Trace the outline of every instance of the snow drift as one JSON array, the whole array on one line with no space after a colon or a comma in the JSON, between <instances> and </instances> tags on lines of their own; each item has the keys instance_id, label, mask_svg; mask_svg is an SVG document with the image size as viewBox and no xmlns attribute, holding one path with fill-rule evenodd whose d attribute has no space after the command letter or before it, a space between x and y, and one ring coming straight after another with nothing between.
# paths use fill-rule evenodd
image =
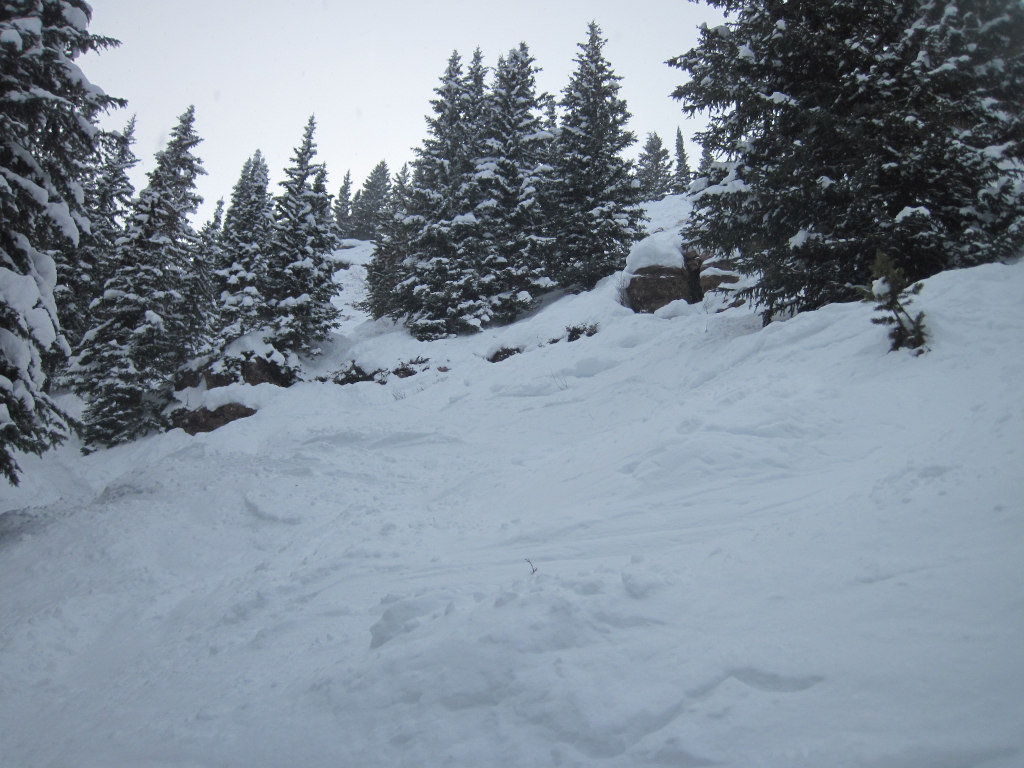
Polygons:
<instances>
[{"instance_id":1,"label":"snow drift","mask_svg":"<svg viewBox=\"0 0 1024 768\"><path fill-rule=\"evenodd\" d=\"M949 272L929 280L914 305L926 311L930 352L920 357L891 352L867 304L836 305L763 328L747 308L710 314L705 306L675 306L654 316L634 315L617 304L615 277L584 296L565 297L514 326L448 342L420 343L388 324L349 315L319 373L353 360L368 370L426 357L417 375L345 386L312 382L284 390L264 385L248 397L259 413L195 438L178 431L82 458L72 445L25 463L23 486L0 491L0 740L3 765L96 768L271 766L778 766L782 768L1010 768L1024 763L1024 603L1021 596L1024 416L1018 389L1024 377L1024 264ZM569 342L566 326L596 323L598 333ZM361 267L339 272L355 299ZM499 347L521 350L498 364L486 360Z\"/></svg>"}]
</instances>

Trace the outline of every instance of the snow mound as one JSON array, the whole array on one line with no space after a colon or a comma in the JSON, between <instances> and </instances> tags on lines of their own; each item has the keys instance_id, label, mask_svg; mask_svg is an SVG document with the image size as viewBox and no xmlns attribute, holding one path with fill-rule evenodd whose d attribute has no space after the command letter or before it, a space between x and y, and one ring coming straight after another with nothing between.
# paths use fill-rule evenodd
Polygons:
<instances>
[{"instance_id":1,"label":"snow mound","mask_svg":"<svg viewBox=\"0 0 1024 768\"><path fill-rule=\"evenodd\" d=\"M430 360L415 376L342 386L327 382L257 390L259 413L193 439L179 430L83 457L71 446L25 461L23 486L0 491L0 742L6 766L145 766L700 766L1016 768L1024 762L1024 618L1020 596L1024 423L1018 388L1024 376L1024 264L986 266L934 276L915 299L931 334L925 356L889 352L885 329L870 323L870 304L835 305L763 328L750 309L637 316L618 304L615 276L585 295L561 297L516 325L443 342L419 343L399 328L352 314L319 364L326 370L354 359L370 367L421 357ZM338 275L355 297L362 265L355 259ZM487 353L502 345L522 352L492 364ZM569 341L567 326L594 325L597 332Z\"/></svg>"}]
</instances>

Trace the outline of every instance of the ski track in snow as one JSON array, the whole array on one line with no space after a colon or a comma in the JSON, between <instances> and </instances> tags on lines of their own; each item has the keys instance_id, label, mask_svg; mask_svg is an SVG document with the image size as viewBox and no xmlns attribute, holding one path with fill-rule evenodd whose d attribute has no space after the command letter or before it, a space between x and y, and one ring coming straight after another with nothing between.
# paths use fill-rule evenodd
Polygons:
<instances>
[{"instance_id":1,"label":"ski track in snow","mask_svg":"<svg viewBox=\"0 0 1024 768\"><path fill-rule=\"evenodd\" d=\"M1017 388L1024 375L1024 264L946 273L930 280L916 302L926 311L932 350L920 358L893 352L866 304L833 306L764 328L747 309L708 314L699 306L639 317L617 305L615 277L588 294L564 298L512 327L429 345L350 313L321 370L355 359L367 370L427 356L430 368L413 377L345 386L311 383L262 392L258 414L194 439L178 431L81 458L73 445L24 462L24 485L0 493L0 764L13 767L432 766L776 766L783 768L1008 768L1024 765L1024 604L1021 598L1024 416ZM367 249L359 245L338 278L357 296ZM594 337L551 344L571 323L599 323ZM501 345L524 352L494 365L484 358Z\"/></svg>"}]
</instances>

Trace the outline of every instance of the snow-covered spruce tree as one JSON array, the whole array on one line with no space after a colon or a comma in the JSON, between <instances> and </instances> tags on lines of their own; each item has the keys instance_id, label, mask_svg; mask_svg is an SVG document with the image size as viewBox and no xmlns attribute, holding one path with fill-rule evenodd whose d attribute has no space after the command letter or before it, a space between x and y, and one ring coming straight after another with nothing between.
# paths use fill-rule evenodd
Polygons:
<instances>
[{"instance_id":1,"label":"snow-covered spruce tree","mask_svg":"<svg viewBox=\"0 0 1024 768\"><path fill-rule=\"evenodd\" d=\"M319 164L312 187L314 207L314 215L317 225L317 236L314 240L315 247L327 254L331 253L338 247L338 238L335 220L333 213L333 198L327 187L327 170L325 164ZM333 270L333 262L328 262L329 271Z\"/></svg>"},{"instance_id":2,"label":"snow-covered spruce tree","mask_svg":"<svg viewBox=\"0 0 1024 768\"><path fill-rule=\"evenodd\" d=\"M352 192L352 185L351 172L347 170L334 202L333 211L338 240L351 238Z\"/></svg>"},{"instance_id":3,"label":"snow-covered spruce tree","mask_svg":"<svg viewBox=\"0 0 1024 768\"><path fill-rule=\"evenodd\" d=\"M188 321L194 330L191 352L192 356L208 353L214 343L219 323L219 303L216 299L216 288L217 282L215 272L223 261L221 242L223 226L224 202L222 198L217 202L213 216L204 224L199 233L198 244L185 275L184 296Z\"/></svg>"},{"instance_id":4,"label":"snow-covered spruce tree","mask_svg":"<svg viewBox=\"0 0 1024 768\"><path fill-rule=\"evenodd\" d=\"M563 93L562 106L564 112L558 139L554 234L558 242L549 269L552 277L564 287L578 290L591 288L602 278L621 268L631 246L643 233L643 215L639 203L639 191L632 179L631 164L621 153L635 142L635 136L625 128L630 116L625 101L619 97L619 80L603 53L604 41L597 23L590 22L587 42L581 44L576 69Z\"/></svg>"},{"instance_id":5,"label":"snow-covered spruce tree","mask_svg":"<svg viewBox=\"0 0 1024 768\"><path fill-rule=\"evenodd\" d=\"M294 373L296 362L292 357L296 353L315 354L333 326L338 312L330 301L336 292L328 257L334 246L333 222L328 226L329 216L324 216L324 208L330 210L330 196L326 194L325 181L317 182L323 166L312 161L316 153L314 116L309 118L300 146L295 149L291 164L286 170L281 192L274 201L274 224L267 260L267 270L262 293L267 313L268 340L285 358L284 368Z\"/></svg>"},{"instance_id":6,"label":"snow-covered spruce tree","mask_svg":"<svg viewBox=\"0 0 1024 768\"><path fill-rule=\"evenodd\" d=\"M272 201L268 190L269 170L261 152L257 150L244 164L225 213L220 242L220 262L214 273L214 298L217 305L218 329L214 345L220 352L222 364L234 372L241 359L228 353L228 348L234 341L260 328L266 316L261 289L266 282L267 254L273 226Z\"/></svg>"},{"instance_id":7,"label":"snow-covered spruce tree","mask_svg":"<svg viewBox=\"0 0 1024 768\"><path fill-rule=\"evenodd\" d=\"M89 228L80 230L78 247L68 243L59 248L58 269L58 283L54 293L64 334L72 349L77 346L86 330L93 326L91 304L101 293L106 280L111 276L114 266L117 239L123 234L126 219L135 191L127 173L139 162L133 152L135 118L131 117L123 132L112 131L101 134L97 163L85 187L84 208L90 223Z\"/></svg>"},{"instance_id":8,"label":"snow-covered spruce tree","mask_svg":"<svg viewBox=\"0 0 1024 768\"><path fill-rule=\"evenodd\" d=\"M673 194L683 194L688 191L693 175L689 162L684 140L681 129L677 128L675 144L675 162L672 180L672 188L671 190Z\"/></svg>"},{"instance_id":9,"label":"snow-covered spruce tree","mask_svg":"<svg viewBox=\"0 0 1024 768\"><path fill-rule=\"evenodd\" d=\"M199 237L188 220L197 210L201 200L195 189L196 178L205 172L193 150L201 141L194 129L195 107L189 107L173 130L166 148L156 154L156 166L148 175L148 183L134 202L124 236L118 241L116 270L106 282L102 295L93 303L94 327L84 334L71 369L85 402L83 433L87 449L123 443L167 426L164 410L172 398L175 376L198 347L201 329L196 327L196 306L190 299L197 283L195 263L199 257Z\"/></svg>"},{"instance_id":10,"label":"snow-covered spruce tree","mask_svg":"<svg viewBox=\"0 0 1024 768\"><path fill-rule=\"evenodd\" d=\"M389 169L385 161L381 161L372 170L351 206L351 211L348 237L361 240L375 240L385 220L391 192L391 181Z\"/></svg>"},{"instance_id":11,"label":"snow-covered spruce tree","mask_svg":"<svg viewBox=\"0 0 1024 768\"><path fill-rule=\"evenodd\" d=\"M413 239L419 232L419 220L409 216L410 184L410 173L408 165L404 165L394 178L384 218L378 234L373 256L366 269L366 299L361 306L376 319L388 316L397 318L403 315L405 310L401 301L400 286L408 277L405 261Z\"/></svg>"},{"instance_id":12,"label":"snow-covered spruce tree","mask_svg":"<svg viewBox=\"0 0 1024 768\"><path fill-rule=\"evenodd\" d=\"M470 176L474 173L482 132L475 105L483 90L481 56L476 57L468 72L464 72L458 52L453 52L431 104L433 115L427 118L428 134L414 162L409 198L409 224L417 229L409 240L409 249L402 263L406 278L396 288L395 312L406 317L406 322L413 334L422 339L436 338L479 329L488 309L479 292L478 254L473 251L477 242L477 223L472 212Z\"/></svg>"},{"instance_id":13,"label":"snow-covered spruce tree","mask_svg":"<svg viewBox=\"0 0 1024 768\"><path fill-rule=\"evenodd\" d=\"M759 278L751 293L766 322L775 316L857 297L857 286L869 282L874 254L884 252L912 282L946 268L1000 259L1019 252L1024 238L1019 212L1023 206L1021 116L1024 112L1024 59L1021 55L1024 8L1018 0L991 0L954 5L934 0L843 2L832 4L712 1L732 16L725 26L702 30L700 45L671 62L692 78L675 91L689 113L707 109L713 117L701 143L722 160L727 174L699 195L687 237L709 251L737 251L741 267Z\"/></svg>"},{"instance_id":14,"label":"snow-covered spruce tree","mask_svg":"<svg viewBox=\"0 0 1024 768\"><path fill-rule=\"evenodd\" d=\"M651 132L647 136L645 145L637 160L636 173L637 180L640 186L640 194L643 200L648 201L661 200L671 192L673 182L672 165L669 153L657 133Z\"/></svg>"},{"instance_id":15,"label":"snow-covered spruce tree","mask_svg":"<svg viewBox=\"0 0 1024 768\"><path fill-rule=\"evenodd\" d=\"M115 41L88 33L92 10L84 0L8 0L0 5L0 472L12 485L18 482L17 453L41 453L66 436L66 418L49 395L43 360L48 355L67 356L68 345L61 335L54 295L58 271L49 251L68 242L77 246L81 232L88 229L81 182L97 152L101 134L95 125L99 112L121 103L90 84L74 61L81 54L115 45Z\"/></svg>"},{"instance_id":16,"label":"snow-covered spruce tree","mask_svg":"<svg viewBox=\"0 0 1024 768\"><path fill-rule=\"evenodd\" d=\"M541 98L536 94L535 75L539 70L526 44L522 43L498 61L490 97L481 156L477 161L474 179L478 201L473 209L483 234L480 270L480 289L490 305L490 320L500 323L512 322L531 304L536 294L552 283L544 274L544 250L548 242L543 195L551 189L551 168L546 162L548 146L555 136L544 130Z\"/></svg>"}]
</instances>

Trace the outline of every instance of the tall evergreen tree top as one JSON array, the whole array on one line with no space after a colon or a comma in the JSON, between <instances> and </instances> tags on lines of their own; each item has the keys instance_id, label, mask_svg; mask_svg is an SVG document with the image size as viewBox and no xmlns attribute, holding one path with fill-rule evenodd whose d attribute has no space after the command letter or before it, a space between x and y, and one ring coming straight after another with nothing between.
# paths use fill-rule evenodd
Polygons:
<instances>
[{"instance_id":1,"label":"tall evergreen tree top","mask_svg":"<svg viewBox=\"0 0 1024 768\"><path fill-rule=\"evenodd\" d=\"M683 194L688 190L692 177L692 170L690 166L683 136L680 128L677 127L675 146L675 166L673 174L672 191L676 194Z\"/></svg>"},{"instance_id":2,"label":"tall evergreen tree top","mask_svg":"<svg viewBox=\"0 0 1024 768\"><path fill-rule=\"evenodd\" d=\"M84 0L11 0L0 4L0 276L0 333L5 337L0 353L0 376L11 384L0 388L0 473L13 483L17 482L16 451L40 453L62 437L64 419L46 392L45 355L67 355L68 346L61 336L55 301L56 265L47 251L65 242L78 246L80 231L88 228L82 183L97 152L100 132L94 125L100 112L122 103L91 84L74 61L80 54L113 46L117 42L88 32L92 9Z\"/></svg>"},{"instance_id":3,"label":"tall evergreen tree top","mask_svg":"<svg viewBox=\"0 0 1024 768\"><path fill-rule=\"evenodd\" d=\"M350 223L352 196L352 180L350 171L346 171L343 181L334 202L333 210L338 237L342 239L351 237L350 228Z\"/></svg>"},{"instance_id":4,"label":"tall evergreen tree top","mask_svg":"<svg viewBox=\"0 0 1024 768\"><path fill-rule=\"evenodd\" d=\"M589 289L601 278L622 267L630 245L642 232L643 212L639 205L639 186L634 183L631 164L622 153L635 142L635 135L626 128L630 115L625 100L619 96L621 78L615 75L603 52L605 41L597 24L592 21L588 27L588 37L576 59L577 67L562 95L563 116L554 155L557 183L554 236L557 243L558 258L551 260L552 277L566 287Z\"/></svg>"},{"instance_id":5,"label":"tall evergreen tree top","mask_svg":"<svg viewBox=\"0 0 1024 768\"><path fill-rule=\"evenodd\" d=\"M390 171L385 161L381 161L372 170L351 205L350 236L357 239L368 240L375 240L386 218L391 188Z\"/></svg>"},{"instance_id":6,"label":"tall evergreen tree top","mask_svg":"<svg viewBox=\"0 0 1024 768\"><path fill-rule=\"evenodd\" d=\"M673 179L672 166L668 151L657 133L652 132L648 134L646 142L637 162L637 181L639 182L641 194L645 200L659 200L663 198L671 191Z\"/></svg>"},{"instance_id":7,"label":"tall evergreen tree top","mask_svg":"<svg viewBox=\"0 0 1024 768\"><path fill-rule=\"evenodd\" d=\"M155 154L155 167L147 174L149 182L139 195L129 227L136 229L141 239L156 238L155 244L163 245L169 237L179 241L194 241L196 235L188 219L197 212L203 200L196 190L196 179L206 173L201 160L192 152L202 141L195 129L195 107L191 104L182 115L171 133L166 147Z\"/></svg>"},{"instance_id":8,"label":"tall evergreen tree top","mask_svg":"<svg viewBox=\"0 0 1024 768\"><path fill-rule=\"evenodd\" d=\"M562 104L565 113L562 123L562 131L572 134L590 156L619 153L635 143L636 137L626 127L631 116L624 99L619 97L621 77L615 74L603 51L606 41L598 24L592 20L588 26L588 40L578 45L580 51L574 60L577 66L563 93Z\"/></svg>"},{"instance_id":9,"label":"tall evergreen tree top","mask_svg":"<svg viewBox=\"0 0 1024 768\"><path fill-rule=\"evenodd\" d=\"M313 162L317 148L314 138L316 127L315 115L311 115L306 124L300 144L293 152L291 163L284 171L285 179L280 183L286 194L278 198L279 202L285 200L288 195L298 198L302 198L305 191L311 189L312 181L320 170L320 164Z\"/></svg>"},{"instance_id":10,"label":"tall evergreen tree top","mask_svg":"<svg viewBox=\"0 0 1024 768\"><path fill-rule=\"evenodd\" d=\"M224 216L223 229L223 237L230 250L247 243L258 243L265 238L271 221L269 187L269 169L260 150L256 150L253 156L244 162L239 178L233 189L231 199Z\"/></svg>"}]
</instances>

